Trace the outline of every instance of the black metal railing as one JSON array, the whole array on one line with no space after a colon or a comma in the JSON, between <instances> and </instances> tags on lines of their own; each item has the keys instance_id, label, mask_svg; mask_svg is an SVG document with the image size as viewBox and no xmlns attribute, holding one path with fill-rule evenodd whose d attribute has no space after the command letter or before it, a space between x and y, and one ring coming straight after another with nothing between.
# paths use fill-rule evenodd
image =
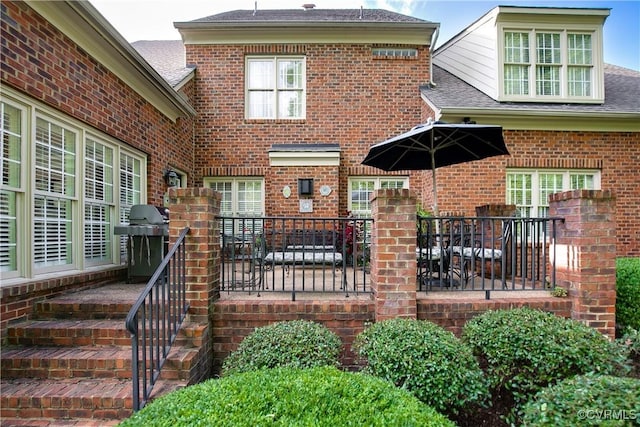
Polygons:
<instances>
[{"instance_id":1,"label":"black metal railing","mask_svg":"<svg viewBox=\"0 0 640 427\"><path fill-rule=\"evenodd\" d=\"M152 390L160 375L161 370L188 310L189 304L186 299L186 290L185 267L186 254L185 237L190 230L187 226L180 234L177 240L164 258L147 284L144 290L132 307L126 318L126 328L131 333L132 347L132 361L133 407L134 411L141 409L149 400Z\"/></svg>"},{"instance_id":2,"label":"black metal railing","mask_svg":"<svg viewBox=\"0 0 640 427\"><path fill-rule=\"evenodd\" d=\"M556 255L556 227L561 218L472 217L417 217L417 245L416 254L418 265L418 291L485 291L485 297L489 300L491 291L505 290L512 291L552 290L556 285Z\"/></svg>"},{"instance_id":3,"label":"black metal railing","mask_svg":"<svg viewBox=\"0 0 640 427\"><path fill-rule=\"evenodd\" d=\"M348 295L369 292L367 284L370 257L372 218L362 218L235 217L219 217L222 234L221 244L222 248L221 289L227 292L256 292L259 296L265 293L290 293L293 301L298 293L338 293Z\"/></svg>"}]
</instances>

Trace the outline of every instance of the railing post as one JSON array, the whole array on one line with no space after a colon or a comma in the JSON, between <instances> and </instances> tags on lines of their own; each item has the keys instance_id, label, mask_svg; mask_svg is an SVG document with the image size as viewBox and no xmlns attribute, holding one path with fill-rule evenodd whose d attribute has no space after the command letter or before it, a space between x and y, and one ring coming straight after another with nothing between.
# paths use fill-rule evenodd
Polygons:
<instances>
[{"instance_id":1,"label":"railing post","mask_svg":"<svg viewBox=\"0 0 640 427\"><path fill-rule=\"evenodd\" d=\"M416 221L416 195L408 189L386 189L375 191L372 200L373 226L371 252L371 288L376 307L376 321L397 317L417 318L416 281L417 270L416 253L417 234Z\"/></svg>"},{"instance_id":2,"label":"railing post","mask_svg":"<svg viewBox=\"0 0 640 427\"><path fill-rule=\"evenodd\" d=\"M190 304L189 321L208 324L209 318L209 309L214 301L220 298L220 262L221 250L219 221L215 219L219 215L221 194L209 188L171 188L169 192L170 226L169 225L170 242L174 242L183 228L190 227L190 232L185 242L186 248L186 300Z\"/></svg>"},{"instance_id":3,"label":"railing post","mask_svg":"<svg viewBox=\"0 0 640 427\"><path fill-rule=\"evenodd\" d=\"M551 217L564 217L564 223L558 226L556 255L557 281L558 286L565 287L573 301L572 318L583 322L613 339L615 335L616 265L616 239L615 198L610 190L575 190L551 195L549 199Z\"/></svg>"}]
</instances>

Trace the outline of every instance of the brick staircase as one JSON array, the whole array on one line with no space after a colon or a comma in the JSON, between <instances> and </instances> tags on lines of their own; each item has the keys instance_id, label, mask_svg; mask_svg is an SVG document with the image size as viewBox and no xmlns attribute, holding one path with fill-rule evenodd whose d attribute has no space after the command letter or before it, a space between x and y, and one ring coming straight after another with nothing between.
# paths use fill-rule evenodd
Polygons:
<instances>
[{"instance_id":1,"label":"brick staircase","mask_svg":"<svg viewBox=\"0 0 640 427\"><path fill-rule=\"evenodd\" d=\"M7 344L1 348L0 426L111 426L132 415L131 341L123 321L144 285L134 284L112 284L100 288L82 291L41 301L35 304L33 318L10 326L7 331ZM172 348L159 381L153 389L153 398L197 381L206 362L201 356L206 325L185 324Z\"/></svg>"}]
</instances>

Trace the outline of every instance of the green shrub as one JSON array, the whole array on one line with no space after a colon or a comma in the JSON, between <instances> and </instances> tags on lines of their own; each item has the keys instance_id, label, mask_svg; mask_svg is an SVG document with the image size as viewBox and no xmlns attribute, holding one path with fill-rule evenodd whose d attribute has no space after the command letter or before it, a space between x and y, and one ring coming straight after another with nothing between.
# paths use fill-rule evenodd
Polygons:
<instances>
[{"instance_id":1,"label":"green shrub","mask_svg":"<svg viewBox=\"0 0 640 427\"><path fill-rule=\"evenodd\" d=\"M120 424L121 427L143 426L168 427L231 426L235 427L276 426L316 426L320 427L361 426L455 426L449 420L421 402L405 390L398 389L388 382L364 374L343 372L333 367L318 367L309 369L282 368L249 372L211 380L173 392L154 401Z\"/></svg>"},{"instance_id":2,"label":"green shrub","mask_svg":"<svg viewBox=\"0 0 640 427\"><path fill-rule=\"evenodd\" d=\"M616 285L617 289L616 302L616 321L619 328L624 329L629 326L640 331L640 258L619 258L616 262Z\"/></svg>"},{"instance_id":3,"label":"green shrub","mask_svg":"<svg viewBox=\"0 0 640 427\"><path fill-rule=\"evenodd\" d=\"M629 354L629 362L632 368L629 375L640 379L640 331L630 327L627 327L624 332L623 337L617 340L621 345L627 347Z\"/></svg>"},{"instance_id":4,"label":"green shrub","mask_svg":"<svg viewBox=\"0 0 640 427\"><path fill-rule=\"evenodd\" d=\"M640 421L640 380L631 378L624 378L602 375L588 374L567 379L544 389L537 394L534 399L525 405L523 411L523 424L530 427L547 426L551 427L598 426L631 426Z\"/></svg>"},{"instance_id":5,"label":"green shrub","mask_svg":"<svg viewBox=\"0 0 640 427\"><path fill-rule=\"evenodd\" d=\"M266 326L257 328L242 341L237 350L229 355L223 362L222 374L227 375L265 368L285 367L304 368L319 366L340 366L339 357L342 347L341 340L337 335L321 324L303 320L279 322Z\"/></svg>"},{"instance_id":6,"label":"green shrub","mask_svg":"<svg viewBox=\"0 0 640 427\"><path fill-rule=\"evenodd\" d=\"M478 356L485 372L494 400L498 398L511 403L511 410L527 401L542 388L557 381L593 371L603 374L622 373L628 372L627 357L628 352L616 342L609 341L606 337L594 329L582 323L525 307L511 310L488 311L468 321L463 330L462 339L471 346L474 354ZM512 422L517 414L513 412L507 415L507 419Z\"/></svg>"},{"instance_id":7,"label":"green shrub","mask_svg":"<svg viewBox=\"0 0 640 427\"><path fill-rule=\"evenodd\" d=\"M396 318L375 323L356 337L353 348L355 353L367 363L362 371L392 382L397 386L409 390L422 401L440 412L450 416L458 414L462 408L469 409L482 405L487 396L487 388L483 380L483 374L471 351L451 333L430 322Z\"/></svg>"}]
</instances>

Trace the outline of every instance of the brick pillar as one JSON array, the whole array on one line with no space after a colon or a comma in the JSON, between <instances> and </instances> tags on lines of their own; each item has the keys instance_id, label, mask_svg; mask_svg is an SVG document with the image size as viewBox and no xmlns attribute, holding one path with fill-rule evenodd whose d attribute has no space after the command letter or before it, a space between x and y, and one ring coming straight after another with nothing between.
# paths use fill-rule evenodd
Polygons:
<instances>
[{"instance_id":1,"label":"brick pillar","mask_svg":"<svg viewBox=\"0 0 640 427\"><path fill-rule=\"evenodd\" d=\"M371 285L375 306L376 320L380 321L385 319L397 317L417 318L416 283L417 266L416 257L416 195L408 189L386 189L375 191L372 200L372 211L374 223L372 235L371 256Z\"/></svg>"},{"instance_id":2,"label":"brick pillar","mask_svg":"<svg viewBox=\"0 0 640 427\"><path fill-rule=\"evenodd\" d=\"M212 302L220 297L220 235L219 222L215 217L219 215L221 195L210 188L171 188L169 192L170 225L169 230L171 243L175 241L184 227L190 227L190 231L186 238L186 296L190 306L189 317L191 321L201 323L208 323L209 308Z\"/></svg>"},{"instance_id":3,"label":"brick pillar","mask_svg":"<svg viewBox=\"0 0 640 427\"><path fill-rule=\"evenodd\" d=\"M565 219L564 224L560 224L557 232L556 279L557 285L565 288L573 301L572 318L583 322L613 339L615 335L616 265L616 238L615 199L611 191L575 190L567 192L553 194L549 197L551 217L561 217Z\"/></svg>"}]
</instances>

